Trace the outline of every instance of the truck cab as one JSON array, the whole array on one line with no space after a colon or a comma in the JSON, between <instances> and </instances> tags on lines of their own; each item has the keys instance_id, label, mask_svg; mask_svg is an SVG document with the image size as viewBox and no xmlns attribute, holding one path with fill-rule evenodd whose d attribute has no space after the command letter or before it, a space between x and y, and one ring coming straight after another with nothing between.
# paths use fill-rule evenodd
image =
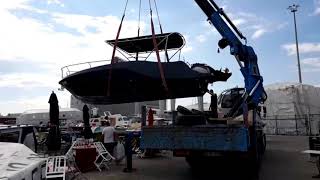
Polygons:
<instances>
[{"instance_id":1,"label":"truck cab","mask_svg":"<svg viewBox=\"0 0 320 180\"><path fill-rule=\"evenodd\" d=\"M218 96L217 106L218 108L218 115L219 117L223 117L228 114L233 107L237 102L241 100L241 98L245 92L244 88L240 88L236 87L237 88L233 88L225 90ZM237 114L238 115L242 114L242 111L241 108Z\"/></svg>"}]
</instances>

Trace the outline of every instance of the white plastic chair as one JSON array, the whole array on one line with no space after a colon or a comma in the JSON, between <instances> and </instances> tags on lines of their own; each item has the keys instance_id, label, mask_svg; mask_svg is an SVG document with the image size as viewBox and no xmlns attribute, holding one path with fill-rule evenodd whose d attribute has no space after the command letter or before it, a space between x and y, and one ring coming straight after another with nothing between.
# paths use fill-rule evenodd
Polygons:
<instances>
[{"instance_id":1,"label":"white plastic chair","mask_svg":"<svg viewBox=\"0 0 320 180\"><path fill-rule=\"evenodd\" d=\"M64 180L65 180L66 168L66 157L64 156L51 156L53 157L48 157L46 163L46 179L54 178L58 178L60 177Z\"/></svg>"},{"instance_id":2,"label":"white plastic chair","mask_svg":"<svg viewBox=\"0 0 320 180\"><path fill-rule=\"evenodd\" d=\"M65 155L66 159L66 166L67 164L66 173L68 174L72 174L71 178L69 179L73 179L76 178L80 180L80 179L82 180L87 179L81 172L76 163L75 157L74 154L73 148L79 145L79 141L77 140L75 141L74 141L69 149Z\"/></svg>"},{"instance_id":3,"label":"white plastic chair","mask_svg":"<svg viewBox=\"0 0 320 180\"><path fill-rule=\"evenodd\" d=\"M59 169L61 172L63 171L63 179L65 179L66 174L69 173L69 174L72 173L73 177L74 178L80 175L81 177L81 179L86 179L82 174L77 165L76 165L73 149L76 145L77 147L78 141L74 141L71 146L67 152L64 156L51 156L47 158L46 169L46 178L49 178L62 177L62 175L60 172L59 174L60 176L54 176L52 175L56 173L53 171L54 172L49 172L51 164L49 163L54 162L58 162L56 159L63 159L64 166ZM61 163L57 163L59 164Z\"/></svg>"},{"instance_id":4,"label":"white plastic chair","mask_svg":"<svg viewBox=\"0 0 320 180\"><path fill-rule=\"evenodd\" d=\"M110 169L109 166L112 160L115 160L115 158L109 153L101 142L94 142L94 145L96 149L98 154L95 161L94 162L95 165L100 172L101 170L101 166L105 166L108 169Z\"/></svg>"}]
</instances>

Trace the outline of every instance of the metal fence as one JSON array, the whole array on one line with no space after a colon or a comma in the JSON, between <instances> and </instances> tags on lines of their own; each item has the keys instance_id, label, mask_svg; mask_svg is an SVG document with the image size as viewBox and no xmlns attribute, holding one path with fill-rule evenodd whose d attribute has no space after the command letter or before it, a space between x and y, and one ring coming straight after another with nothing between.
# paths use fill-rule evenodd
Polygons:
<instances>
[{"instance_id":1,"label":"metal fence","mask_svg":"<svg viewBox=\"0 0 320 180\"><path fill-rule=\"evenodd\" d=\"M307 114L303 115L286 115L270 116L262 119L262 121L266 124L265 128L265 132L268 134L273 135L314 135L319 134L319 128L320 114Z\"/></svg>"}]
</instances>

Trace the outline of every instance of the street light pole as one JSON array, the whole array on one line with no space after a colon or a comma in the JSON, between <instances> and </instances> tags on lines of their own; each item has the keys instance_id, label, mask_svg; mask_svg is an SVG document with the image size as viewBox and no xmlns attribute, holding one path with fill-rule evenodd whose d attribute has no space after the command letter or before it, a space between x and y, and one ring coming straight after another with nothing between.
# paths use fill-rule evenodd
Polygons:
<instances>
[{"instance_id":1,"label":"street light pole","mask_svg":"<svg viewBox=\"0 0 320 180\"><path fill-rule=\"evenodd\" d=\"M296 17L296 13L298 9L299 5L293 4L293 5L288 7L289 10L293 13L294 19L295 34L296 46L297 55L298 67L299 79L299 83L302 83L301 69L300 62L299 52L298 37L297 32Z\"/></svg>"}]
</instances>

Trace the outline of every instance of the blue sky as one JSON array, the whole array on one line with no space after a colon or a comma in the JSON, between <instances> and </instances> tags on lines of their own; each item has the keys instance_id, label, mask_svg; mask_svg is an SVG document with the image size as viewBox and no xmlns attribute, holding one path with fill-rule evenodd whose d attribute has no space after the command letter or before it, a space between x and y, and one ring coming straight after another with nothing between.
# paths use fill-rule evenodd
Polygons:
<instances>
[{"instance_id":1,"label":"blue sky","mask_svg":"<svg viewBox=\"0 0 320 180\"><path fill-rule=\"evenodd\" d=\"M60 106L65 107L70 104L70 94L65 91L58 91L58 82L61 78L60 68L68 64L105 59L111 59L111 49L103 41L107 39L114 39L126 0L111 1L101 0L80 0L74 1L52 0L11 0L1 2L0 13L0 74L0 113L21 112L28 109L39 108L48 108L48 99L52 89L56 92L60 101ZM301 5L297 14L299 39L301 58L303 83L320 86L318 75L320 71L320 0L281 0L258 1L246 0L215 0L222 7L248 39L248 44L254 48L258 56L260 69L266 85L278 82L298 82L297 64L295 52L293 20L292 14L286 8L294 3ZM227 83L216 83L211 87L217 92L227 88L243 85L243 78L239 71L238 65L227 49L217 54L217 42L221 37L208 23L201 9L191 0L157 1L162 25L165 32L180 32L185 36L187 43L181 57L190 63L200 62L208 64L217 69L228 67L234 74ZM138 0L129 0L127 12L121 37L129 37L136 36L138 20ZM150 19L147 0L142 0L141 23L143 34L150 34ZM194 98L177 101L185 105L195 102Z\"/></svg>"}]
</instances>

